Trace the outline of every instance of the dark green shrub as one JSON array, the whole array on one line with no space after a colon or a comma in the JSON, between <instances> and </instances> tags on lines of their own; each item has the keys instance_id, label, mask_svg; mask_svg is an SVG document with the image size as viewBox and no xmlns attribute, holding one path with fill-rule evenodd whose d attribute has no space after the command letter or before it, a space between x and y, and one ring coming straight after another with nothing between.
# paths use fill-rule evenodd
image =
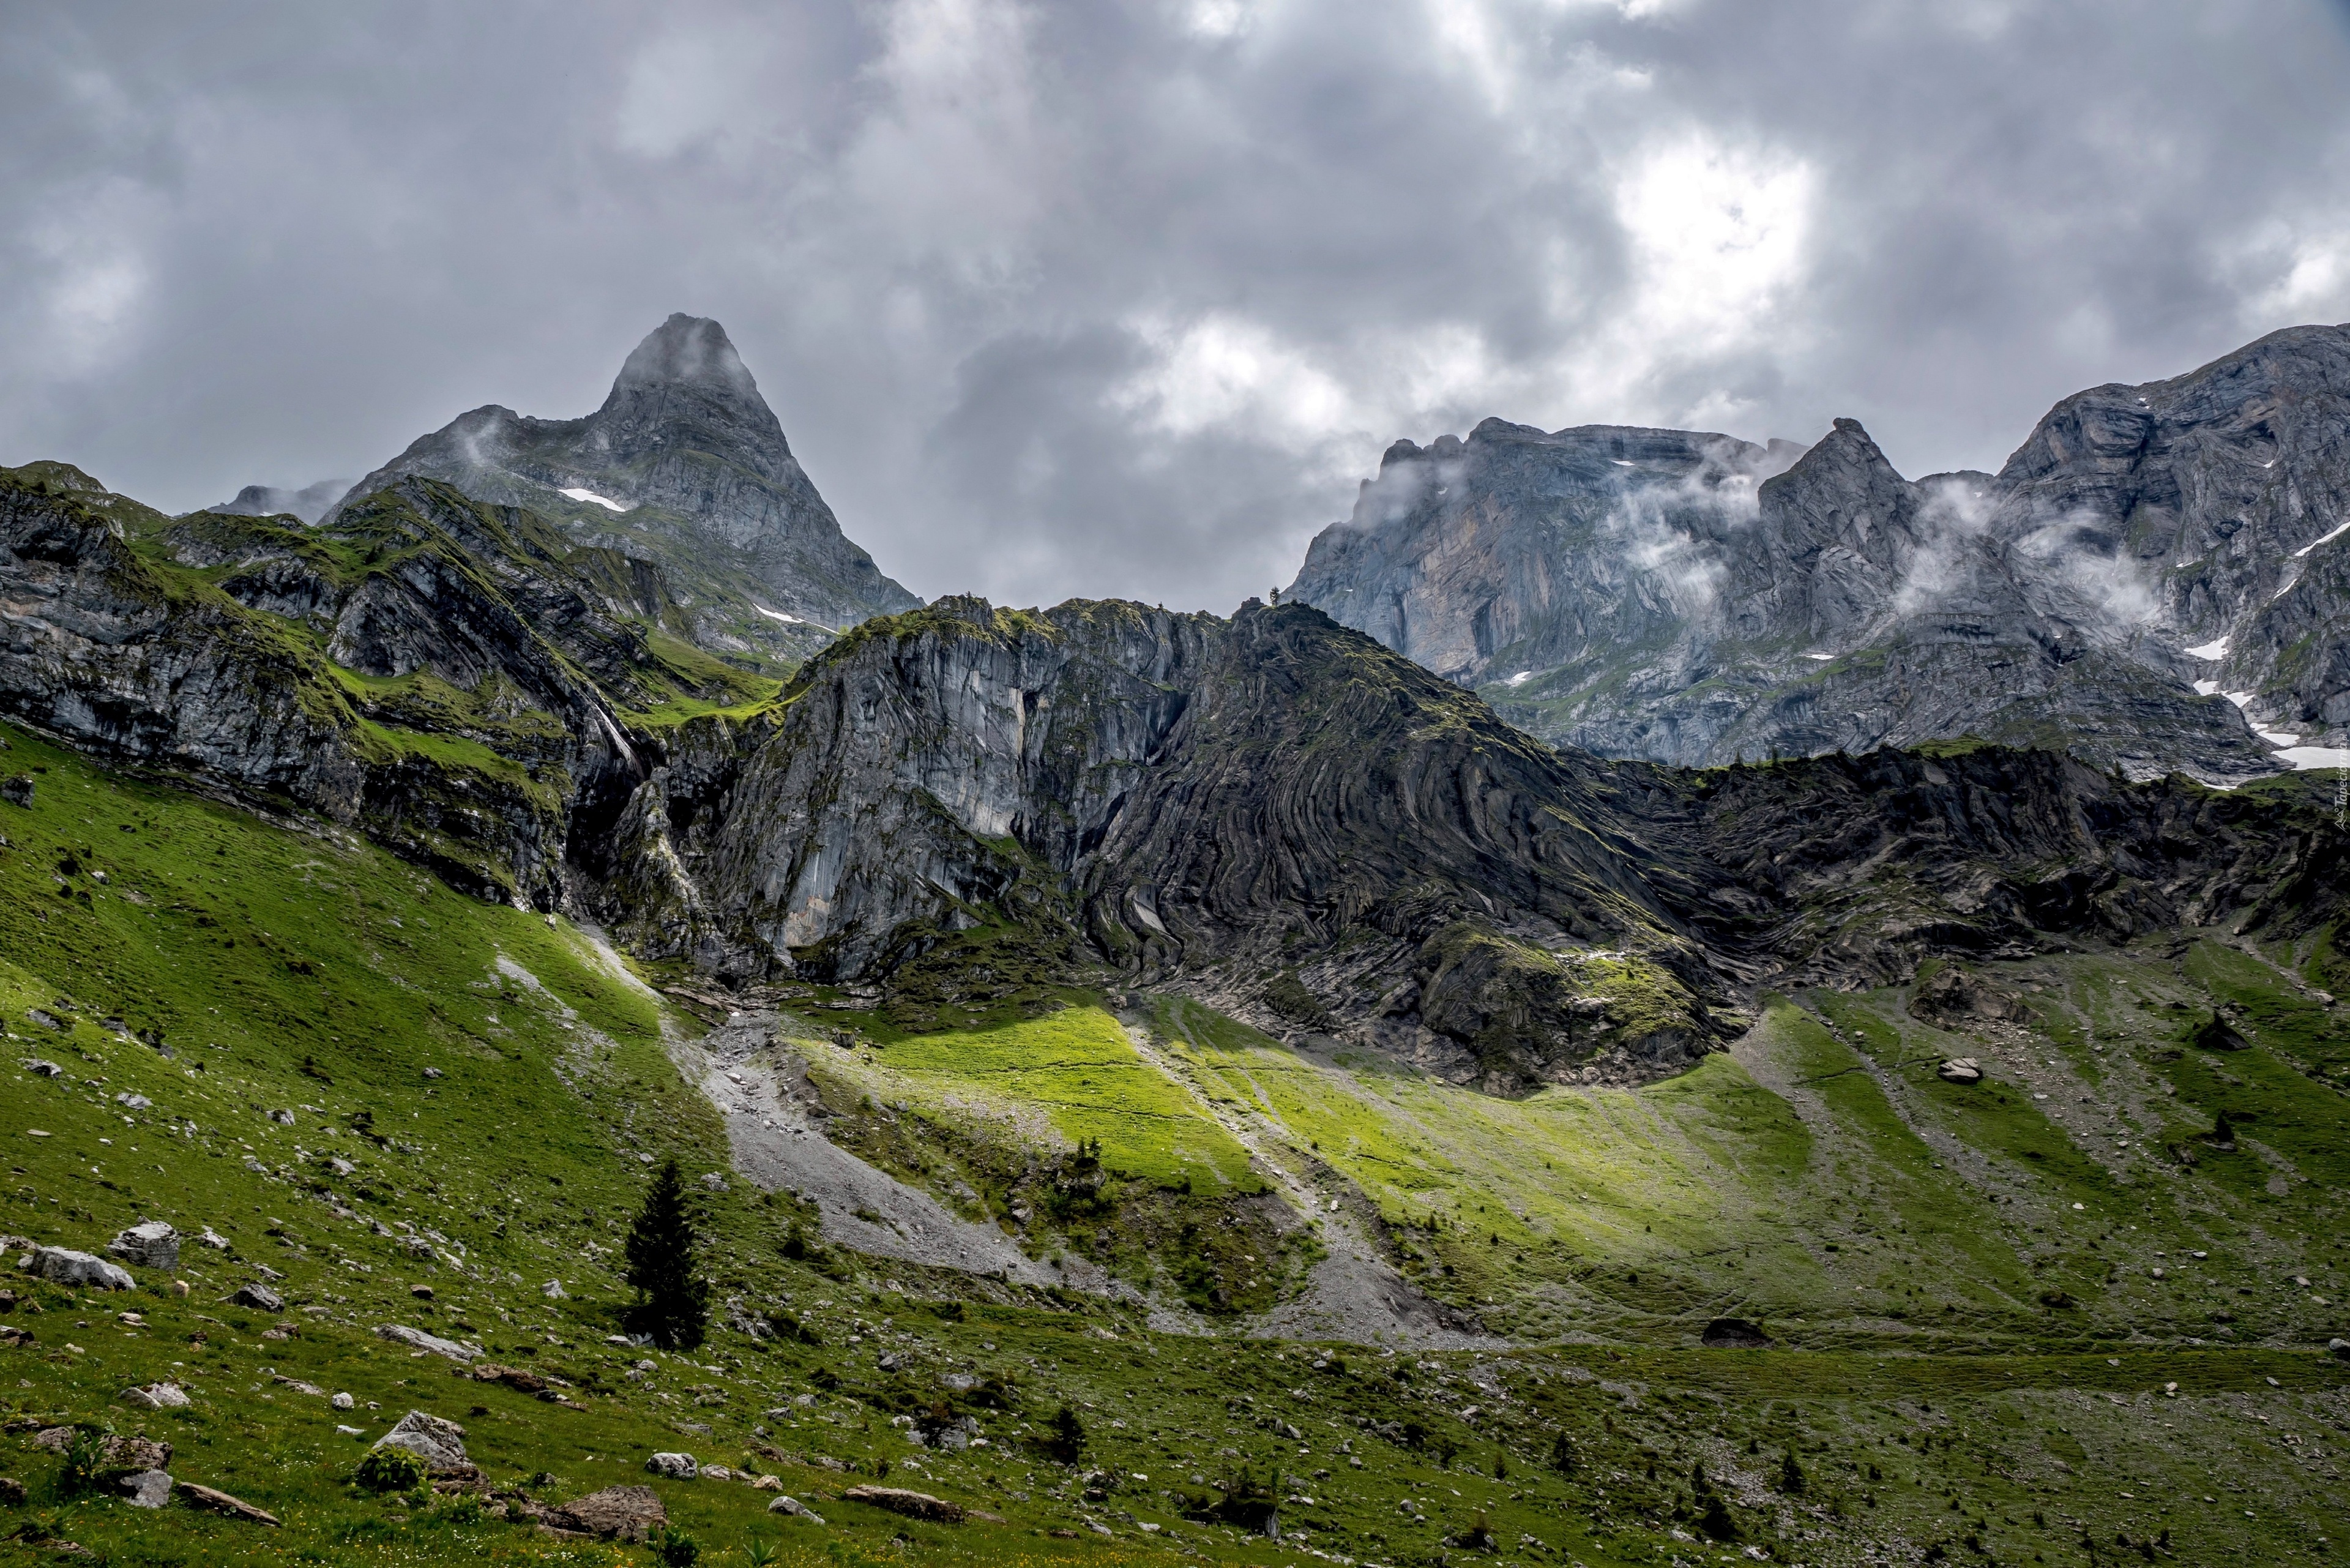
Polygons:
<instances>
[{"instance_id":1,"label":"dark green shrub","mask_svg":"<svg viewBox=\"0 0 2350 1568\"><path fill-rule=\"evenodd\" d=\"M359 1462L353 1478L356 1483L366 1490L381 1493L415 1491L426 1484L428 1472L423 1459L406 1449L388 1446L372 1449Z\"/></svg>"},{"instance_id":2,"label":"dark green shrub","mask_svg":"<svg viewBox=\"0 0 2350 1568\"><path fill-rule=\"evenodd\" d=\"M1063 1464L1076 1464L1087 1444L1087 1436L1080 1419L1069 1405L1063 1404L1053 1417L1049 1432L1044 1442L1045 1449L1055 1459Z\"/></svg>"}]
</instances>

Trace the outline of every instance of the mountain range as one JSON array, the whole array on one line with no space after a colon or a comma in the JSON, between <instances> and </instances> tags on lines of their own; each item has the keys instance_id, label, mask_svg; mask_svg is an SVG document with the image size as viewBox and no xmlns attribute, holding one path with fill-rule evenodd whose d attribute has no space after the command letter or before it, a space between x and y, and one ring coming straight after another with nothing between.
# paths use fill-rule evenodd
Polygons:
<instances>
[{"instance_id":1,"label":"mountain range","mask_svg":"<svg viewBox=\"0 0 2350 1568\"><path fill-rule=\"evenodd\" d=\"M1844 420L1810 449L1683 431L1586 426L1548 433L1490 419L1461 439L1393 445L1347 520L1320 533L1289 593L1483 694L1511 721L1557 744L1689 765L1972 736L2064 749L2141 778L2180 768L2220 783L2285 766L2350 721L2341 574L2350 558L2350 327L2280 331L2195 372L2163 382L2092 389L2059 402L1996 474L1964 472L1903 480L1856 421Z\"/></svg>"},{"instance_id":2,"label":"mountain range","mask_svg":"<svg viewBox=\"0 0 2350 1568\"><path fill-rule=\"evenodd\" d=\"M2341 1231L2350 1170L2343 775L2292 768L2343 711L2342 328L2285 332L2179 381L2068 399L2001 472L1904 480L1850 420L1808 448L1613 426L1399 443L1288 592L1223 616L1084 599L1039 610L906 594L841 534L718 325L676 316L639 346L597 413L564 421L475 410L323 505L274 493L172 518L55 461L0 471L0 1024L20 1065L0 1113L18 1175L0 1351L23 1376L5 1400L44 1508L14 1539L236 1561L235 1532L276 1527L289 1550L464 1561L603 1533L694 1561L693 1532L867 1563L906 1552L1131 1562L1650 1563L1698 1550L1779 1562L2280 1560L2318 1549L2338 1510L2328 1430L2350 1418ZM626 1215L666 1203L697 1230L706 1341L632 1340ZM361 1442L429 1450L430 1478L377 1496Z\"/></svg>"}]
</instances>

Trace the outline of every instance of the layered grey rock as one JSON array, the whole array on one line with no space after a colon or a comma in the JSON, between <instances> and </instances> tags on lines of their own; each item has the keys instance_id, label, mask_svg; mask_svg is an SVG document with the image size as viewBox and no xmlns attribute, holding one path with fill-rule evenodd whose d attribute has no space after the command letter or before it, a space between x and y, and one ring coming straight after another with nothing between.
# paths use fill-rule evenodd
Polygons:
<instances>
[{"instance_id":1,"label":"layered grey rock","mask_svg":"<svg viewBox=\"0 0 2350 1568\"><path fill-rule=\"evenodd\" d=\"M429 1471L436 1475L467 1474L475 1471L463 1446L464 1428L452 1421L412 1408L370 1447L375 1449L400 1448L415 1454L423 1460Z\"/></svg>"},{"instance_id":2,"label":"layered grey rock","mask_svg":"<svg viewBox=\"0 0 2350 1568\"><path fill-rule=\"evenodd\" d=\"M1232 621L1097 603L1017 613L951 599L918 615L873 623L814 661L777 710L748 723L716 716L681 726L624 815L611 877L592 896L635 946L744 981L776 973L885 987L904 1017L937 1021L1092 963L1201 996L1274 1032L1359 1043L1500 1094L1550 1082L1634 1081L1678 1070L1738 1026L1740 1003L1765 976L1804 984L1887 983L1930 955L2028 952L2052 930L2128 937L2192 922L2310 919L2324 906L2341 836L2313 789L2260 800L2215 794L2181 780L2135 787L2056 752L1959 748L1936 759L1889 752L1700 775L1549 750L1503 722L1481 701L1305 607L1245 607Z\"/></svg>"},{"instance_id":3,"label":"layered grey rock","mask_svg":"<svg viewBox=\"0 0 2350 1568\"><path fill-rule=\"evenodd\" d=\"M135 1266L170 1272L179 1267L180 1236L174 1228L161 1220L144 1220L119 1233L109 1244L108 1252Z\"/></svg>"},{"instance_id":4,"label":"layered grey rock","mask_svg":"<svg viewBox=\"0 0 2350 1568\"><path fill-rule=\"evenodd\" d=\"M695 609L695 640L712 649L802 658L837 630L873 615L911 608L920 601L879 570L868 555L849 540L792 452L784 431L723 327L713 320L674 315L631 352L601 408L582 419L542 421L492 405L468 412L357 483L341 503L345 507L405 475L437 478L484 502L525 506L558 520L577 536L660 563Z\"/></svg>"}]
</instances>

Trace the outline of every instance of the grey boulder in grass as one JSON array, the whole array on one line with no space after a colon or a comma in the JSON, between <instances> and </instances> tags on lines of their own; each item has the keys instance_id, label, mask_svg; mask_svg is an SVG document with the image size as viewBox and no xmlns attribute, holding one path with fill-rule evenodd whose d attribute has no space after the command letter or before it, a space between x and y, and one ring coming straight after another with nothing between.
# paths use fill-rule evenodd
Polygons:
<instances>
[{"instance_id":1,"label":"grey boulder in grass","mask_svg":"<svg viewBox=\"0 0 2350 1568\"><path fill-rule=\"evenodd\" d=\"M109 1254L135 1266L169 1272L178 1269L180 1258L180 1235L174 1227L161 1220L144 1220L120 1232L108 1245Z\"/></svg>"},{"instance_id":2,"label":"grey boulder in grass","mask_svg":"<svg viewBox=\"0 0 2350 1568\"><path fill-rule=\"evenodd\" d=\"M127 1270L91 1254L63 1248L39 1247L33 1254L29 1272L50 1282L75 1288L127 1290L135 1289L135 1281Z\"/></svg>"},{"instance_id":3,"label":"grey boulder in grass","mask_svg":"<svg viewBox=\"0 0 2350 1568\"><path fill-rule=\"evenodd\" d=\"M652 1532L668 1523L665 1507L657 1491L641 1485L622 1485L608 1488L576 1500L550 1511L542 1521L552 1528L642 1543Z\"/></svg>"},{"instance_id":4,"label":"grey boulder in grass","mask_svg":"<svg viewBox=\"0 0 2350 1568\"><path fill-rule=\"evenodd\" d=\"M462 1362L472 1362L484 1354L478 1345L451 1341L409 1326L394 1324L382 1324L376 1329L379 1336L408 1346L413 1350L428 1352Z\"/></svg>"},{"instance_id":5,"label":"grey boulder in grass","mask_svg":"<svg viewBox=\"0 0 2350 1568\"><path fill-rule=\"evenodd\" d=\"M375 1449L400 1448L421 1458L430 1472L437 1476L475 1476L481 1473L468 1457L463 1443L464 1428L456 1423L419 1410L411 1410L370 1447Z\"/></svg>"}]
</instances>

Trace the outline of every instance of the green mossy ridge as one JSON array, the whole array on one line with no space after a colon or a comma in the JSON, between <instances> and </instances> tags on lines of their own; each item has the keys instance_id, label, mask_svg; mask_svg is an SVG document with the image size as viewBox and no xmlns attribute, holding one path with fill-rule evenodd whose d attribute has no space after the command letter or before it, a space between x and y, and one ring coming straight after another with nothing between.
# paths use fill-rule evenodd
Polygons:
<instances>
[{"instance_id":1,"label":"green mossy ridge","mask_svg":"<svg viewBox=\"0 0 2350 1568\"><path fill-rule=\"evenodd\" d=\"M877 1055L854 1062L833 1058L827 1070L878 1100L917 1106L931 1114L1001 1122L1033 1148L1055 1153L1087 1140L1099 1140L1101 1166L1111 1172L1166 1186L1185 1182L1244 1192L1261 1190L1263 1183L1249 1170L1249 1157L1195 1097L1141 1057L1116 1017L1097 1005L1080 1004L980 1030L901 1033L876 1019L868 1031L882 1048Z\"/></svg>"}]
</instances>

